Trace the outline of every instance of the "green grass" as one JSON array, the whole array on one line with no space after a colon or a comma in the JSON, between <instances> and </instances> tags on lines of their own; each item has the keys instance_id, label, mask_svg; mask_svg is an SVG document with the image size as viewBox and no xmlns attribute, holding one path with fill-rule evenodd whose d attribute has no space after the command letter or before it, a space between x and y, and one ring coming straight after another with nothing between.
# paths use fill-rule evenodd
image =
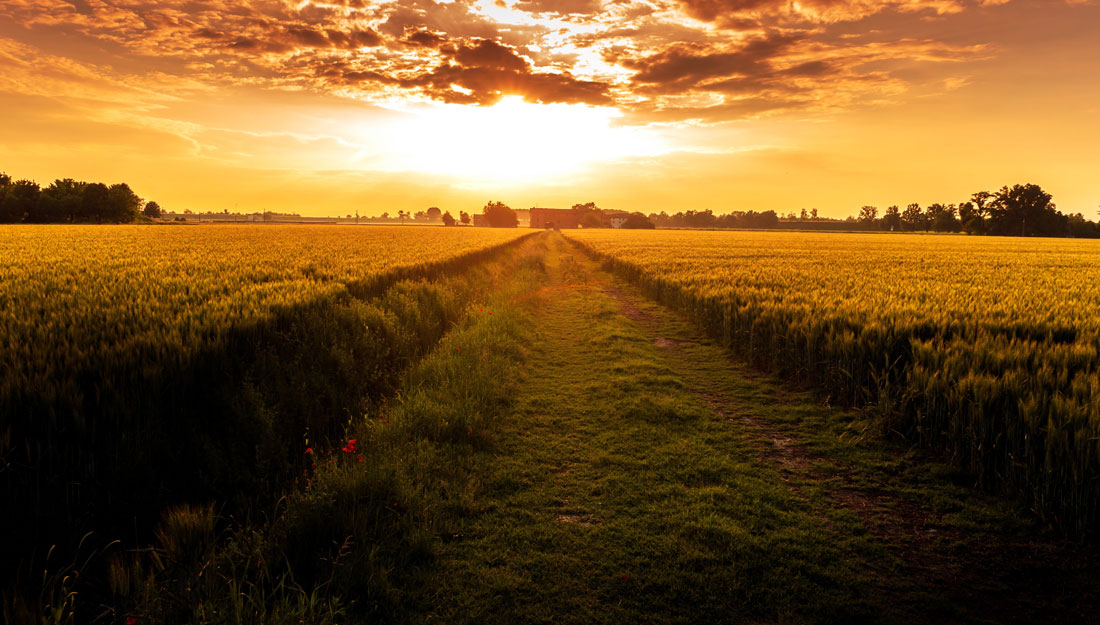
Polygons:
<instances>
[{"instance_id":1,"label":"green grass","mask_svg":"<svg viewBox=\"0 0 1100 625\"><path fill-rule=\"evenodd\" d=\"M883 609L869 593L869 574L841 548L812 508L784 486L774 466L761 457L747 436L710 408L635 324L620 314L617 303L597 285L554 292L542 302L527 377L512 417L504 423L499 445L479 458L484 491L467 530L445 550L438 586L423 603L430 608L423 621L462 622L659 622L676 623L798 620L825 615L834 622L867 622Z\"/></svg>"}]
</instances>

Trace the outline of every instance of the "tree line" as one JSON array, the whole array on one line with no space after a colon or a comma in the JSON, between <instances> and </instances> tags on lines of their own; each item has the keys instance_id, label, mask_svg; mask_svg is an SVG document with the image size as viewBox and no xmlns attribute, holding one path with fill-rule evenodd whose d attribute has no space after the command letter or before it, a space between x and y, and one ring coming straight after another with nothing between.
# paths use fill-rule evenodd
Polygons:
<instances>
[{"instance_id":1,"label":"tree line","mask_svg":"<svg viewBox=\"0 0 1100 625\"><path fill-rule=\"evenodd\" d=\"M780 227L780 219L777 213L771 210L761 212L753 211L734 211L730 213L717 215L709 209L701 211L690 210L678 212L670 215L663 211L659 213L651 213L647 219L656 226L664 228L727 228L750 229L775 229Z\"/></svg>"},{"instance_id":2,"label":"tree line","mask_svg":"<svg viewBox=\"0 0 1100 625\"><path fill-rule=\"evenodd\" d=\"M881 212L874 206L863 206L856 215L843 219L819 218L817 209L802 209L800 214L790 213L782 217L774 211L736 211L725 214L716 214L711 210L650 213L646 220L660 228L814 229L827 230L874 230L904 232L963 232L974 235L1075 237L1082 238L1100 238L1100 224L1086 219L1081 213L1065 214L1057 210L1051 195L1035 184L1019 184L994 192L982 191L972 194L968 200L957 204L934 203L925 208L913 202L904 208L894 205ZM583 209L586 205L573 206Z\"/></svg>"},{"instance_id":3,"label":"tree line","mask_svg":"<svg viewBox=\"0 0 1100 625\"><path fill-rule=\"evenodd\" d=\"M1088 220L1080 213L1064 214L1057 209L1051 195L1035 184L1006 186L996 192L981 191L973 194L969 200L956 204L935 203L922 210L919 204L909 204L904 210L895 205L888 207L880 217L877 207L863 206L855 220L874 229L898 231L964 232L975 235L1100 237L1100 224Z\"/></svg>"},{"instance_id":4,"label":"tree line","mask_svg":"<svg viewBox=\"0 0 1100 625\"><path fill-rule=\"evenodd\" d=\"M125 182L109 185L97 182L89 183L68 178L56 180L44 189L38 183L27 179L13 180L8 174L0 173L0 223L129 223L138 219L139 215L156 218L162 214L157 202L146 202L135 194Z\"/></svg>"}]
</instances>

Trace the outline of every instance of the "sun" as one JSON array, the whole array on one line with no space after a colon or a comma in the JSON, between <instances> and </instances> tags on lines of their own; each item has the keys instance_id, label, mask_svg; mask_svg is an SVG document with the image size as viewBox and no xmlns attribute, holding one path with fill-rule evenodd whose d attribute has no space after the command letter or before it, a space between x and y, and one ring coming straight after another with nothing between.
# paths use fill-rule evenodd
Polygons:
<instances>
[{"instance_id":1,"label":"sun","mask_svg":"<svg viewBox=\"0 0 1100 625\"><path fill-rule=\"evenodd\" d=\"M618 126L614 122L622 114L614 108L574 104L540 104L527 102L521 96L507 96L493 106L468 106L448 104L425 105L408 111L404 119L385 128L382 149L390 153L386 159L393 169L451 176L471 186L559 180L581 171L592 162L656 154L662 151L659 139L644 129Z\"/></svg>"}]
</instances>

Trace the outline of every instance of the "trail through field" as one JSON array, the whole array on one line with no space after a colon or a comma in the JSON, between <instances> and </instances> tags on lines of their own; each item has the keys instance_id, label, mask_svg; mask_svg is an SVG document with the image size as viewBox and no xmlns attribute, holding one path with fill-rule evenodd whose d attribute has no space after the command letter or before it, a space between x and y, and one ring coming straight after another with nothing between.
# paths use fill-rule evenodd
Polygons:
<instances>
[{"instance_id":1,"label":"trail through field","mask_svg":"<svg viewBox=\"0 0 1100 625\"><path fill-rule=\"evenodd\" d=\"M547 259L548 285L530 296L538 303L530 355L522 373L524 387L491 446L475 458L480 480L476 508L459 533L446 537L436 583L420 600L414 622L481 623L738 623L832 622L845 623L1094 622L1099 569L1094 552L1027 537L1029 530L1009 503L973 492L962 476L914 451L881 441L856 412L838 410L741 366L676 313L655 304L597 266L559 235L551 235Z\"/></svg>"}]
</instances>

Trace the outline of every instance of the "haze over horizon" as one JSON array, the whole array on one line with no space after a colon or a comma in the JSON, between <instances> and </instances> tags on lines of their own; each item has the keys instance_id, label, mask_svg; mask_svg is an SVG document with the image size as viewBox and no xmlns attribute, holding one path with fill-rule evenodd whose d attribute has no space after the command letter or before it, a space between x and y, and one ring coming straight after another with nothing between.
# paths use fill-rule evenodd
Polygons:
<instances>
[{"instance_id":1,"label":"haze over horizon","mask_svg":"<svg viewBox=\"0 0 1100 625\"><path fill-rule=\"evenodd\" d=\"M5 0L0 6L0 110L5 118L0 171L46 184L59 177L126 183L170 211L281 211L320 215L440 208L471 211L493 198L518 208L594 201L602 207L635 210L818 210L821 216L845 218L861 206L962 201L974 192L1029 181L1051 193L1060 210L1094 219L1100 202L1100 43L1096 38L1100 7L1092 0L802 0L429 0L290 2L267 0Z\"/></svg>"}]
</instances>

